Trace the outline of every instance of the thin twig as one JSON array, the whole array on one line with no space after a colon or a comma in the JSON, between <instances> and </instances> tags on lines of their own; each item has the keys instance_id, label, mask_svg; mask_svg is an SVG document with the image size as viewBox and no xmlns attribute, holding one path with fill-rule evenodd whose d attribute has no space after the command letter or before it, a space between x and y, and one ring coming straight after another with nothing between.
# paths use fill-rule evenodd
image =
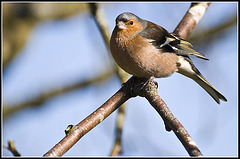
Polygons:
<instances>
[{"instance_id":1,"label":"thin twig","mask_svg":"<svg viewBox=\"0 0 240 159\"><path fill-rule=\"evenodd\" d=\"M19 152L17 151L13 141L12 140L8 140L8 146L3 145L3 147L7 149L15 156L21 156Z\"/></svg>"}]
</instances>

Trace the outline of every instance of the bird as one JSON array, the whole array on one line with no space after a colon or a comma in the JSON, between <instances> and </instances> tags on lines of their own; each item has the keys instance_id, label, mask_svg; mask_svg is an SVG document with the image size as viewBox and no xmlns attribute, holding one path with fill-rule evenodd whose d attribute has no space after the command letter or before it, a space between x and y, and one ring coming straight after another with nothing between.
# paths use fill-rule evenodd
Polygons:
<instances>
[{"instance_id":1,"label":"bird","mask_svg":"<svg viewBox=\"0 0 240 159\"><path fill-rule=\"evenodd\" d=\"M179 37L175 34L169 32L161 26L149 21L142 19L136 15L130 12L124 12L116 17L116 24L111 36L110 41L110 49L112 56L115 61L123 70L132 75L136 77L143 78L163 78L168 77L175 72L179 73L193 80L197 83L220 105L220 100L227 101L227 99L211 84L210 84L195 66L189 56L195 56L199 58L204 60L208 60L205 55L194 50L191 43Z\"/></svg>"}]
</instances>

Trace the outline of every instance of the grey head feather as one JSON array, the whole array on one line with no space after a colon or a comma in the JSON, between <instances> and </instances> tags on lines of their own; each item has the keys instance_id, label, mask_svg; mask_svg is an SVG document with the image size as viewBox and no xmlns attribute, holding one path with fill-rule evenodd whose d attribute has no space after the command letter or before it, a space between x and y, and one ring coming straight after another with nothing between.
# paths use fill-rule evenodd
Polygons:
<instances>
[{"instance_id":1,"label":"grey head feather","mask_svg":"<svg viewBox=\"0 0 240 159\"><path fill-rule=\"evenodd\" d=\"M121 14L116 18L116 21L121 21L126 22L131 19L135 19L136 20L141 21L141 18L140 18L134 14L129 12L125 12Z\"/></svg>"},{"instance_id":2,"label":"grey head feather","mask_svg":"<svg viewBox=\"0 0 240 159\"><path fill-rule=\"evenodd\" d=\"M130 20L131 19L133 19L137 21L142 23L143 29L145 29L147 25L147 22L136 15L130 12L125 12L117 16L116 21L116 22L121 21L126 22Z\"/></svg>"}]
</instances>

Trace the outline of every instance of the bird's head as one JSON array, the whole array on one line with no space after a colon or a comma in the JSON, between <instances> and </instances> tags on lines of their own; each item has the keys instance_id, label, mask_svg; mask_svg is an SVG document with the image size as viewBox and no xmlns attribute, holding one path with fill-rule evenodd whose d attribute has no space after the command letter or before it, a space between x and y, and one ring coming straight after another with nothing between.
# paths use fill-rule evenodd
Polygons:
<instances>
[{"instance_id":1,"label":"bird's head","mask_svg":"<svg viewBox=\"0 0 240 159\"><path fill-rule=\"evenodd\" d=\"M140 18L134 14L129 12L127 12L120 14L116 19L116 26L119 31L126 31L130 34L134 34L141 31L144 27L146 25L146 21Z\"/></svg>"}]
</instances>

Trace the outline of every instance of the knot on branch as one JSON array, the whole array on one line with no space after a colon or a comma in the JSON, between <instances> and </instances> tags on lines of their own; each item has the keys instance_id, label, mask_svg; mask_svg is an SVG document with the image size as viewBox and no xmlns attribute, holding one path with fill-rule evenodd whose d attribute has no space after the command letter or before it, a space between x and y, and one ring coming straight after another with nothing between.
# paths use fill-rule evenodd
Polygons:
<instances>
[{"instance_id":1,"label":"knot on branch","mask_svg":"<svg viewBox=\"0 0 240 159\"><path fill-rule=\"evenodd\" d=\"M69 124L65 130L65 134L68 135L73 132L73 131L77 129L77 126L71 124L70 126Z\"/></svg>"}]
</instances>

